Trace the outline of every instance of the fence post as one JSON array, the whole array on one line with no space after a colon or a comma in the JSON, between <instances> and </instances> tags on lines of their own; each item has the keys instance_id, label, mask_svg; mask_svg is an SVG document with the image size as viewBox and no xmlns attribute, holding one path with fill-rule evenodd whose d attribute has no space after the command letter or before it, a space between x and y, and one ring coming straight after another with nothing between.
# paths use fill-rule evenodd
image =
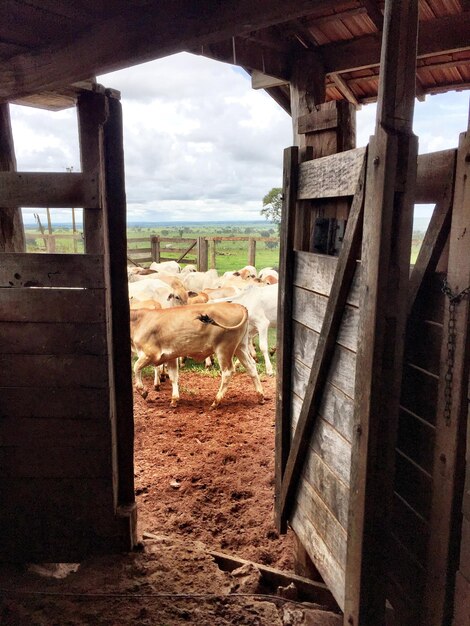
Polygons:
<instances>
[{"instance_id":1,"label":"fence post","mask_svg":"<svg viewBox=\"0 0 470 626\"><path fill-rule=\"evenodd\" d=\"M160 240L159 236L151 236L151 253L152 261L155 262L159 263L160 261Z\"/></svg>"},{"instance_id":2,"label":"fence post","mask_svg":"<svg viewBox=\"0 0 470 626\"><path fill-rule=\"evenodd\" d=\"M248 265L250 265L255 266L256 256L256 239L250 237L249 239L248 254Z\"/></svg>"},{"instance_id":3,"label":"fence post","mask_svg":"<svg viewBox=\"0 0 470 626\"><path fill-rule=\"evenodd\" d=\"M215 238L210 240L211 243L210 248L210 268L212 269L216 269L216 242Z\"/></svg>"},{"instance_id":4,"label":"fence post","mask_svg":"<svg viewBox=\"0 0 470 626\"><path fill-rule=\"evenodd\" d=\"M198 237L198 271L208 271L208 241L203 237Z\"/></svg>"}]
</instances>

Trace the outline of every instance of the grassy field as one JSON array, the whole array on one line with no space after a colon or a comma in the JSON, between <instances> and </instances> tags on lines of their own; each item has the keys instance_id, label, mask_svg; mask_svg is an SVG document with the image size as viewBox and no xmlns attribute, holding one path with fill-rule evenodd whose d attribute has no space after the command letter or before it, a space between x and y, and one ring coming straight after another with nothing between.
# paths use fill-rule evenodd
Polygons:
<instances>
[{"instance_id":1,"label":"grassy field","mask_svg":"<svg viewBox=\"0 0 470 626\"><path fill-rule=\"evenodd\" d=\"M209 237L277 237L277 227L271 224L262 222L230 224L209 223L194 225L169 225L158 227L153 225L137 226L129 226L127 233L128 239L139 238L144 238L148 241L128 244L134 249L150 248L150 237L156 235L161 237L190 238L202 236ZM248 241L225 241L216 243L216 269L221 273L243 267L248 263ZM279 248L276 242L257 242L256 249L256 266L258 270L264 267L277 267L279 259ZM70 237L72 233L71 227L62 226L53 230L55 236L65 235L64 239L56 238L56 253L73 253L75 244L77 253L83 253L83 239L74 242ZM45 242L37 228L27 227L26 234L28 238L27 245L27 252L35 252L46 251ZM176 258L179 253L165 250L167 248L176 248L182 252L189 246L185 243L175 243L161 242L161 257ZM410 262L414 265L424 234L417 231L413 233L412 249ZM196 257L194 253L186 257L192 262L196 263Z\"/></svg>"}]
</instances>

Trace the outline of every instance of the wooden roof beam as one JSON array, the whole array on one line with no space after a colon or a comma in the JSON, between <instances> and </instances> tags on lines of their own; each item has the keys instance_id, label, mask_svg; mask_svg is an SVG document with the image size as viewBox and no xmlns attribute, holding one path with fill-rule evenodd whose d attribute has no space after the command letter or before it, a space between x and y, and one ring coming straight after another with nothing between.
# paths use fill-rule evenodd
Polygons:
<instances>
[{"instance_id":1,"label":"wooden roof beam","mask_svg":"<svg viewBox=\"0 0 470 626\"><path fill-rule=\"evenodd\" d=\"M420 24L418 43L418 59L439 54L443 54L470 49L468 34L470 27L470 12L422 22ZM342 42L323 45L319 49L324 60L327 72L347 72L379 65L380 57L381 37L377 34Z\"/></svg>"},{"instance_id":2,"label":"wooden roof beam","mask_svg":"<svg viewBox=\"0 0 470 626\"><path fill-rule=\"evenodd\" d=\"M180 0L170 3L149 3L143 8L135 7L130 11L105 21L97 22L70 43L55 45L29 53L20 54L1 64L0 69L0 101L17 98L85 79L90 75L101 74L165 56L202 45L247 33L308 14L317 6L324 5L324 0L226 0L202 0L194 6Z\"/></svg>"},{"instance_id":3,"label":"wooden roof beam","mask_svg":"<svg viewBox=\"0 0 470 626\"><path fill-rule=\"evenodd\" d=\"M384 20L383 15L378 4L377 0L362 0L362 3L366 10L368 17L372 21L379 32L382 32Z\"/></svg>"}]
</instances>

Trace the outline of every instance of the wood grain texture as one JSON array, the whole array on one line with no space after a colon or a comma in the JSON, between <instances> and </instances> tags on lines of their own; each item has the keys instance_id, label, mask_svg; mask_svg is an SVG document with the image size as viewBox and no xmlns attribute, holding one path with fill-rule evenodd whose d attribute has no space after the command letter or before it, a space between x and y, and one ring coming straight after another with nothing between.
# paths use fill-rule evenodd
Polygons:
<instances>
[{"instance_id":1,"label":"wood grain texture","mask_svg":"<svg viewBox=\"0 0 470 626\"><path fill-rule=\"evenodd\" d=\"M99 209L99 180L97 174L65 173L9 172L0 172L0 206L44 207L57 208L70 207L85 207Z\"/></svg>"},{"instance_id":2,"label":"wood grain texture","mask_svg":"<svg viewBox=\"0 0 470 626\"><path fill-rule=\"evenodd\" d=\"M102 420L109 421L109 394L101 393L93 388L75 388L69 387L64 393L64 388L44 386L40 387L36 386L36 380L31 380L28 392L26 394L24 386L6 387L0 388L0 419L12 418L16 419L31 418L56 418L62 420Z\"/></svg>"},{"instance_id":3,"label":"wood grain texture","mask_svg":"<svg viewBox=\"0 0 470 626\"><path fill-rule=\"evenodd\" d=\"M104 289L36 289L32 288L6 289L0 288L0 321L29 322L33 316L35 322L68 322L93 323L105 321L104 308Z\"/></svg>"},{"instance_id":4,"label":"wood grain texture","mask_svg":"<svg viewBox=\"0 0 470 626\"><path fill-rule=\"evenodd\" d=\"M418 155L417 168L417 176L415 194L415 203L430 203L435 204L441 199L449 179L449 173L455 168L456 149L441 151Z\"/></svg>"},{"instance_id":5,"label":"wood grain texture","mask_svg":"<svg viewBox=\"0 0 470 626\"><path fill-rule=\"evenodd\" d=\"M347 196L353 196L357 187L365 155L365 148L359 148L319 158L300 164L299 169L299 178L298 199L303 200Z\"/></svg>"},{"instance_id":6,"label":"wood grain texture","mask_svg":"<svg viewBox=\"0 0 470 626\"><path fill-rule=\"evenodd\" d=\"M28 255L11 253L4 253L2 257L2 262L0 266L0 287L61 287L100 288L104 287L103 264L102 255L47 254L49 255L28 253Z\"/></svg>"}]
</instances>

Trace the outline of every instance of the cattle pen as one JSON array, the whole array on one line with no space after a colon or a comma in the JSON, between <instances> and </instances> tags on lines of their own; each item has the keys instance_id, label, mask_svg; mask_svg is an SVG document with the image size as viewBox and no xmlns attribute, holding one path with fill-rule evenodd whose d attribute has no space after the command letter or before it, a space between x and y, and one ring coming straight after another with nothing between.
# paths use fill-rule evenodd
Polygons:
<instances>
[{"instance_id":1,"label":"cattle pen","mask_svg":"<svg viewBox=\"0 0 470 626\"><path fill-rule=\"evenodd\" d=\"M0 616L29 623L38 610L44 623L56 623L64 594L70 611L97 624L114 622L118 607L127 606L127 623L156 622L208 624L240 623L287 624L301 607L284 605L303 585L293 577L276 598L245 598L236 581L223 574L200 545L188 552L188 527L207 524L203 507L182 512L174 498L163 513L176 519L184 538L179 544L155 533L151 544L142 545L136 489L148 488L136 465L128 291L123 116L119 92L98 84L92 77L183 51L234 65L248 72L254 89L261 89L292 117L293 144L284 151L282 220L280 225L277 378L270 397L277 414L267 430L274 436L269 483L275 528L267 539L293 533L293 567L308 578L309 599L320 605L315 620L335 607L330 623L357 626L470 626L470 391L470 117L450 149L419 155L414 123L415 103L430 94L470 88L470 5L468 0L236 0L172 3L81 0L74 4L40 0L7 0L7 19L0 20L0 584ZM77 108L81 172L17 172L9 103L59 110ZM21 207L83 208L84 254L26 252ZM183 499L186 489L197 489L214 502L220 494L199 471L198 456L211 463L211 422L200 405L190 409L208 418L192 438L196 463L189 478L176 473L152 493L159 502L165 490ZM185 436L184 421L163 411L159 397L144 408L138 436L143 443L153 420L172 423L168 440L158 440L162 455L178 458L178 441ZM80 573L65 582L34 579L25 563L84 563ZM435 206L421 249L410 274L413 213L422 202ZM356 146L356 109L376 100L375 128L366 146ZM247 473L230 493L230 505L236 515L257 498ZM241 446L227 450L212 474L222 477L251 446L244 433ZM97 589L85 579L93 558L109 566ZM210 264L209 244L201 238L200 243L185 242L187 254L197 247L200 269ZM187 598L184 577L189 560L202 572ZM244 401L232 414L254 430L252 405ZM213 533L222 533L231 521L223 515L214 520ZM150 242L151 256L163 258L162 239ZM119 572L132 571L129 583L121 587ZM266 567L246 567L260 579ZM106 596L105 618L96 609ZM224 422L229 439L234 426Z\"/></svg>"}]
</instances>

